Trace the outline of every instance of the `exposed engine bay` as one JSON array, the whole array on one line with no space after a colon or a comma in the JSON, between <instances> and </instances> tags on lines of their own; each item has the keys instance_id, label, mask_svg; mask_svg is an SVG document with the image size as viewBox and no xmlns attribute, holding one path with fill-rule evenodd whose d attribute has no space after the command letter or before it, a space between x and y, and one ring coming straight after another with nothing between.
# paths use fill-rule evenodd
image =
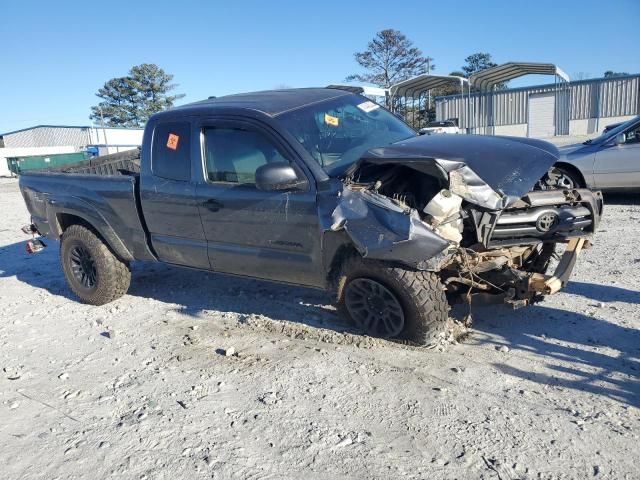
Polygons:
<instances>
[{"instance_id":1,"label":"exposed engine bay","mask_svg":"<svg viewBox=\"0 0 640 480\"><path fill-rule=\"evenodd\" d=\"M348 232L361 254L366 257L399 262L420 269L438 272L450 296L470 301L471 297L502 300L518 306L533 302L540 294L555 293L565 282L572 271L562 272L559 282L545 274L558 244L574 241L568 250L574 256L589 243L585 239L595 231L602 211L602 194L585 189L532 191L517 199L498 193L487 184L481 185L472 170L462 171L459 165L447 171L435 158L417 163L394 161L363 163L347 175L341 201L333 215L333 230L344 229ZM573 266L575 260L560 262L565 266ZM468 187L471 178L474 190ZM552 288L545 281L553 283Z\"/></svg>"}]
</instances>

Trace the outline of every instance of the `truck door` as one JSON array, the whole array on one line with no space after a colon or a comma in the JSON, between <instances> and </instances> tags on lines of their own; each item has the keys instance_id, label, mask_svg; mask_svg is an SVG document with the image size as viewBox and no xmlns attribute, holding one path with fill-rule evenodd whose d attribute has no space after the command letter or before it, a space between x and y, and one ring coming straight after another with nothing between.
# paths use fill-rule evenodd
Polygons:
<instances>
[{"instance_id":1,"label":"truck door","mask_svg":"<svg viewBox=\"0 0 640 480\"><path fill-rule=\"evenodd\" d=\"M310 177L308 191L260 191L255 186L256 169L269 162L296 162L294 155L268 128L242 122L225 121L206 125L202 130L204 181L198 185L196 193L208 247L210 266L215 271L318 286L321 278L319 225L316 206L315 184Z\"/></svg>"},{"instance_id":2,"label":"truck door","mask_svg":"<svg viewBox=\"0 0 640 480\"><path fill-rule=\"evenodd\" d=\"M198 268L209 269L206 242L195 196L195 184L191 178L191 159L192 153L191 124L187 121L173 121L157 124L153 130L150 146L150 158L143 159L143 167L140 184L140 195L143 214L151 239L151 244L160 260L169 263Z\"/></svg>"}]
</instances>

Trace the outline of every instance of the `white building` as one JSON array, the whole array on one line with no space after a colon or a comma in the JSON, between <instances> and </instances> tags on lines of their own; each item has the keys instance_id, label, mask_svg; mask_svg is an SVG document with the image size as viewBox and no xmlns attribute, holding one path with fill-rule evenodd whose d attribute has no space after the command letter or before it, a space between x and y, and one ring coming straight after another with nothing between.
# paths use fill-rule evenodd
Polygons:
<instances>
[{"instance_id":1,"label":"white building","mask_svg":"<svg viewBox=\"0 0 640 480\"><path fill-rule=\"evenodd\" d=\"M89 149L96 152L100 155L118 152L138 147L142 144L143 128L124 128L85 126L71 126L39 125L37 126L0 134L0 176L8 176L9 172L6 159L10 157L71 153Z\"/></svg>"}]
</instances>

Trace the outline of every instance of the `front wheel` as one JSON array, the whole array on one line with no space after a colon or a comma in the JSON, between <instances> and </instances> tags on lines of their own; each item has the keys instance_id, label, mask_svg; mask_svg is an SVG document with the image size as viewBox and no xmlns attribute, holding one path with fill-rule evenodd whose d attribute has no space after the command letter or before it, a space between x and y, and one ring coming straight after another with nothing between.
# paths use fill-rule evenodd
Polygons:
<instances>
[{"instance_id":1,"label":"front wheel","mask_svg":"<svg viewBox=\"0 0 640 480\"><path fill-rule=\"evenodd\" d=\"M124 295L129 288L131 275L128 265L115 256L103 241L89 229L81 225L72 225L62 234L60 249L60 261L67 283L75 295L84 303L95 305L102 305L110 302Z\"/></svg>"},{"instance_id":2,"label":"front wheel","mask_svg":"<svg viewBox=\"0 0 640 480\"><path fill-rule=\"evenodd\" d=\"M432 343L445 331L449 308L443 287L437 275L430 272L416 271L367 260L358 257L354 257L345 261L338 279L336 291L336 307L355 327L369 335L376 337L406 339L422 345Z\"/></svg>"},{"instance_id":3,"label":"front wheel","mask_svg":"<svg viewBox=\"0 0 640 480\"><path fill-rule=\"evenodd\" d=\"M584 187L582 180L580 179L578 175L569 169L559 166L554 166L547 172L543 178L539 181L536 189L543 190L551 190L556 189L571 190Z\"/></svg>"}]
</instances>

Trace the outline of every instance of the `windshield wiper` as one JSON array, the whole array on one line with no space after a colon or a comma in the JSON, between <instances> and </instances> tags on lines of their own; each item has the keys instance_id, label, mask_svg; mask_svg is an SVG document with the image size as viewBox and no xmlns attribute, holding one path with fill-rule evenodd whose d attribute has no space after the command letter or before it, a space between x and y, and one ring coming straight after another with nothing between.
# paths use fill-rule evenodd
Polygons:
<instances>
[{"instance_id":1,"label":"windshield wiper","mask_svg":"<svg viewBox=\"0 0 640 480\"><path fill-rule=\"evenodd\" d=\"M592 139L588 139L590 140L585 140L587 141L583 142L584 145L588 145L592 143L593 141Z\"/></svg>"}]
</instances>

